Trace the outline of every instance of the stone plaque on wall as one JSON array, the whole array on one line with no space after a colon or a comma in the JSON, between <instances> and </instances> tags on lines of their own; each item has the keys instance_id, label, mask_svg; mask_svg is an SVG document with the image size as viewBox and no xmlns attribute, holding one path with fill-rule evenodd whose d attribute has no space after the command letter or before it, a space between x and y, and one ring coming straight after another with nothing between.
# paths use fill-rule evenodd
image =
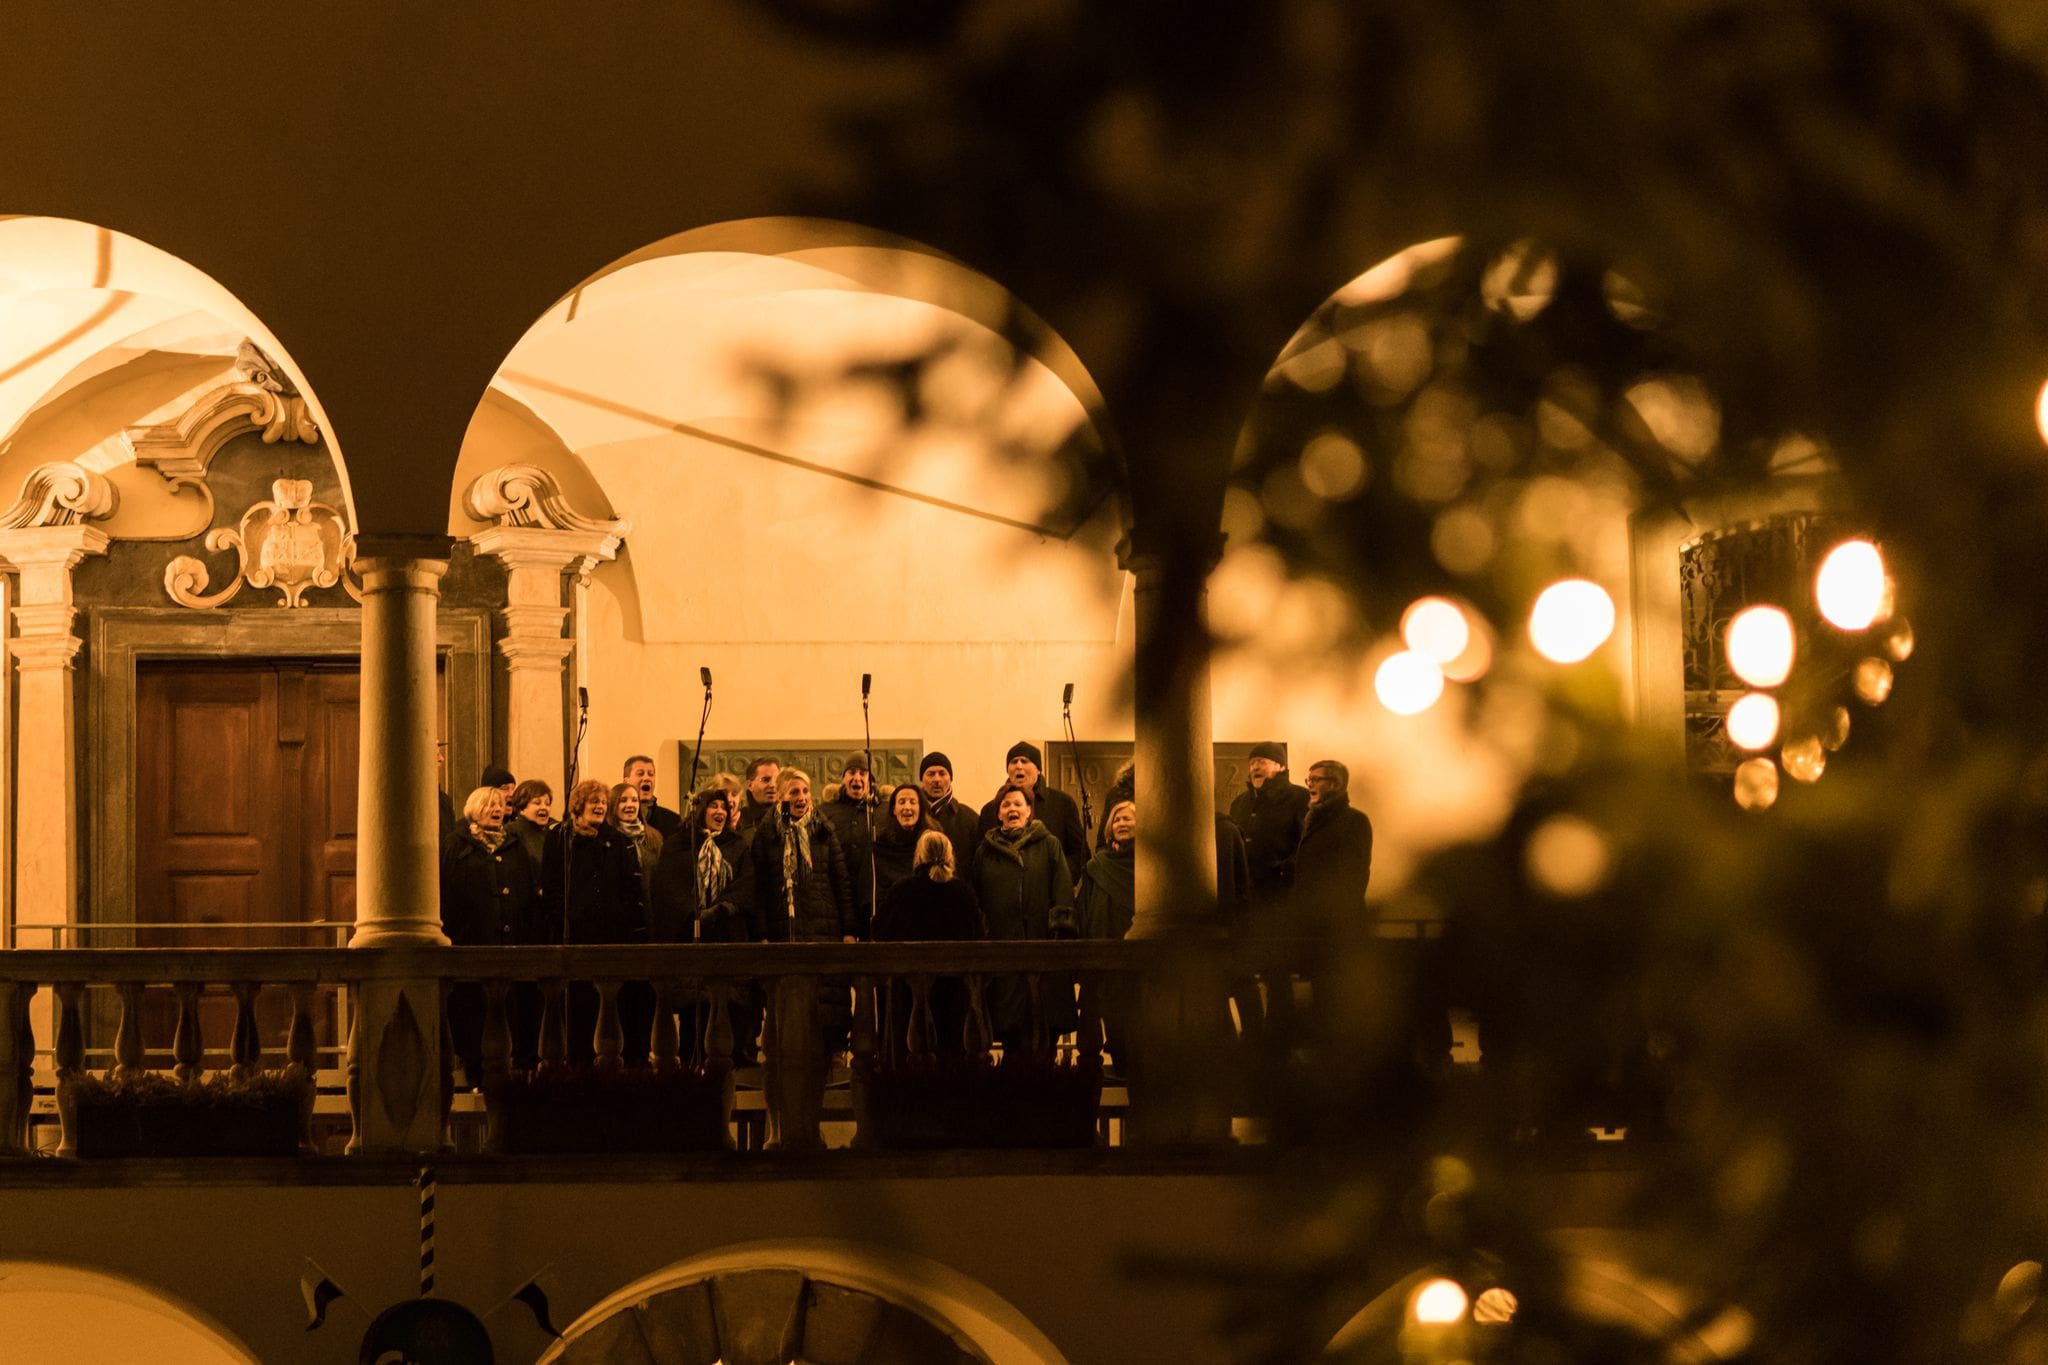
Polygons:
<instances>
[{"instance_id":1,"label":"stone plaque on wall","mask_svg":"<svg viewBox=\"0 0 2048 1365\"><path fill-rule=\"evenodd\" d=\"M1082 742L1078 747L1079 773L1085 777L1095 814L1102 814L1101 796L1112 784L1119 769L1132 758L1133 745L1126 741ZM1252 742L1219 742L1213 745L1215 800L1218 813L1226 812L1232 800L1245 786ZM1044 745L1048 765L1047 778L1051 785L1079 799L1081 786L1076 773L1076 748L1063 741L1051 741Z\"/></svg>"},{"instance_id":2,"label":"stone plaque on wall","mask_svg":"<svg viewBox=\"0 0 2048 1365\"><path fill-rule=\"evenodd\" d=\"M811 776L815 797L822 799L823 787L840 779L843 763L849 755L863 751L861 738L848 739L741 740L707 739L697 783L700 789L712 774L726 770L744 779L748 764L758 757L774 757L783 767L796 766ZM878 784L890 787L916 778L914 767L923 751L921 740L877 737L871 750ZM678 742L679 759L678 782L688 781L692 745L687 741Z\"/></svg>"}]
</instances>

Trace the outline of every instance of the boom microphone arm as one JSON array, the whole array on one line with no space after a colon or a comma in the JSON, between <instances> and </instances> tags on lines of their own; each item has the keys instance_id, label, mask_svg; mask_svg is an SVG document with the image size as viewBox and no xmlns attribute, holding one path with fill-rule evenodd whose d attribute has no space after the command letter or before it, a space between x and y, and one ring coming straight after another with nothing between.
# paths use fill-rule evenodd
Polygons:
<instances>
[{"instance_id":1,"label":"boom microphone arm","mask_svg":"<svg viewBox=\"0 0 2048 1365\"><path fill-rule=\"evenodd\" d=\"M1081 812L1085 831L1093 831L1092 809L1085 777L1085 773L1071 716L1071 705L1075 685L1070 682L1064 685L1062 701L1063 722L1073 757L1080 794Z\"/></svg>"}]
</instances>

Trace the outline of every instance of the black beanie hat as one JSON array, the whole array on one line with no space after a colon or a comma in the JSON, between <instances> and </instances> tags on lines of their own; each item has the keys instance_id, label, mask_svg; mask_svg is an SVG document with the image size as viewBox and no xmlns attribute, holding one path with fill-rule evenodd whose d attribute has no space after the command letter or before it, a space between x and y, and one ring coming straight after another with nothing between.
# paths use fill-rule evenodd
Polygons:
<instances>
[{"instance_id":1,"label":"black beanie hat","mask_svg":"<svg viewBox=\"0 0 2048 1365\"><path fill-rule=\"evenodd\" d=\"M1038 748L1027 741L1019 741L1010 748L1005 757L1005 765L1020 757L1026 758L1035 766L1042 770L1044 766L1042 754Z\"/></svg>"},{"instance_id":2,"label":"black beanie hat","mask_svg":"<svg viewBox=\"0 0 2048 1365\"><path fill-rule=\"evenodd\" d=\"M1249 755L1251 759L1269 759L1285 767L1287 763L1285 746L1278 742L1268 741L1254 745Z\"/></svg>"},{"instance_id":3,"label":"black beanie hat","mask_svg":"<svg viewBox=\"0 0 2048 1365\"><path fill-rule=\"evenodd\" d=\"M927 754L920 760L917 771L920 778L929 769L936 766L944 769L950 777L954 770L949 758L944 752L936 751Z\"/></svg>"},{"instance_id":4,"label":"black beanie hat","mask_svg":"<svg viewBox=\"0 0 2048 1365\"><path fill-rule=\"evenodd\" d=\"M509 771L499 765L491 765L483 769L479 784L483 787L497 787L515 784L515 778Z\"/></svg>"}]
</instances>

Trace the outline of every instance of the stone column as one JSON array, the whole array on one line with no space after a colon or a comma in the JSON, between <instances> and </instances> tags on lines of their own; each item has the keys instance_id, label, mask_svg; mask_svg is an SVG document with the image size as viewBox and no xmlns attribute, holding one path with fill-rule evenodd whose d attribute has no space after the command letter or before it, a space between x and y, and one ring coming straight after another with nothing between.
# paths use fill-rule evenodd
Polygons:
<instances>
[{"instance_id":1,"label":"stone column","mask_svg":"<svg viewBox=\"0 0 2048 1365\"><path fill-rule=\"evenodd\" d=\"M517 778L546 780L557 794L557 809L562 809L566 748L563 668L576 646L563 632L568 613L563 587L566 574L583 580L599 562L615 559L631 523L583 516L569 507L552 475L535 466L515 465L491 471L475 481L464 497L470 515L496 523L470 539L477 554L495 557L507 572L507 604L499 615L504 634L497 645L505 663L508 729L505 763Z\"/></svg>"},{"instance_id":2,"label":"stone column","mask_svg":"<svg viewBox=\"0 0 2048 1365\"><path fill-rule=\"evenodd\" d=\"M1222 1141L1229 1136L1229 966L1216 917L1213 754L1205 583L1218 551L1175 552L1127 539L1120 549L1120 563L1135 576L1135 765L1141 835L1136 870L1136 911L1130 937L1173 941L1174 950L1155 959L1139 984L1136 1055L1131 1066L1130 1140L1138 1145L1165 1146Z\"/></svg>"},{"instance_id":3,"label":"stone column","mask_svg":"<svg viewBox=\"0 0 2048 1365\"><path fill-rule=\"evenodd\" d=\"M1173 556L1135 547L1129 538L1119 548L1120 564L1134 575L1135 764L1142 836L1137 843L1135 937L1155 937L1211 922L1215 892L1213 749L1204 582L1215 558Z\"/></svg>"},{"instance_id":4,"label":"stone column","mask_svg":"<svg viewBox=\"0 0 2048 1365\"><path fill-rule=\"evenodd\" d=\"M438 784L435 778L435 646L439 583L447 568L448 541L444 537L359 536L356 568L363 582L356 892L356 928L350 947L448 943L441 930L438 897Z\"/></svg>"},{"instance_id":5,"label":"stone column","mask_svg":"<svg viewBox=\"0 0 2048 1365\"><path fill-rule=\"evenodd\" d=\"M13 923L68 923L76 917L79 881L78 784L75 723L75 661L84 644L74 633L72 572L85 557L106 553L109 537L84 522L111 514L117 504L114 490L102 476L70 463L52 463L32 470L14 504L0 513L0 570L17 576L8 653L13 658L16 726L12 746Z\"/></svg>"}]
</instances>

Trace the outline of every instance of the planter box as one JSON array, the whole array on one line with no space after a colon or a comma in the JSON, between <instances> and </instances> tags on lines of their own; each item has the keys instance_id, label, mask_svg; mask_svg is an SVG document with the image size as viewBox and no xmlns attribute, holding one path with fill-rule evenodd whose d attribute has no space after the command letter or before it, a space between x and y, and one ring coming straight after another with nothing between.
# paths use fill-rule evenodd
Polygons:
<instances>
[{"instance_id":1,"label":"planter box","mask_svg":"<svg viewBox=\"0 0 2048 1365\"><path fill-rule=\"evenodd\" d=\"M1099 1066L1012 1061L1001 1066L955 1056L902 1060L863 1067L856 1081L865 1087L869 1144L882 1149L994 1148L1075 1148L1095 1145L1102 1078Z\"/></svg>"},{"instance_id":2,"label":"planter box","mask_svg":"<svg viewBox=\"0 0 2048 1365\"><path fill-rule=\"evenodd\" d=\"M718 1065L657 1071L637 1068L603 1074L580 1066L549 1073L518 1073L486 1089L486 1105L496 1150L509 1154L659 1153L726 1150L732 1146L728 1124L729 1066Z\"/></svg>"},{"instance_id":3,"label":"planter box","mask_svg":"<svg viewBox=\"0 0 2048 1365\"><path fill-rule=\"evenodd\" d=\"M183 1087L169 1081L142 1086L111 1085L97 1080L75 1085L72 1094L76 1154L81 1158L157 1157L271 1157L296 1155L300 1150L305 1081L269 1076L244 1089L229 1083Z\"/></svg>"}]
</instances>

